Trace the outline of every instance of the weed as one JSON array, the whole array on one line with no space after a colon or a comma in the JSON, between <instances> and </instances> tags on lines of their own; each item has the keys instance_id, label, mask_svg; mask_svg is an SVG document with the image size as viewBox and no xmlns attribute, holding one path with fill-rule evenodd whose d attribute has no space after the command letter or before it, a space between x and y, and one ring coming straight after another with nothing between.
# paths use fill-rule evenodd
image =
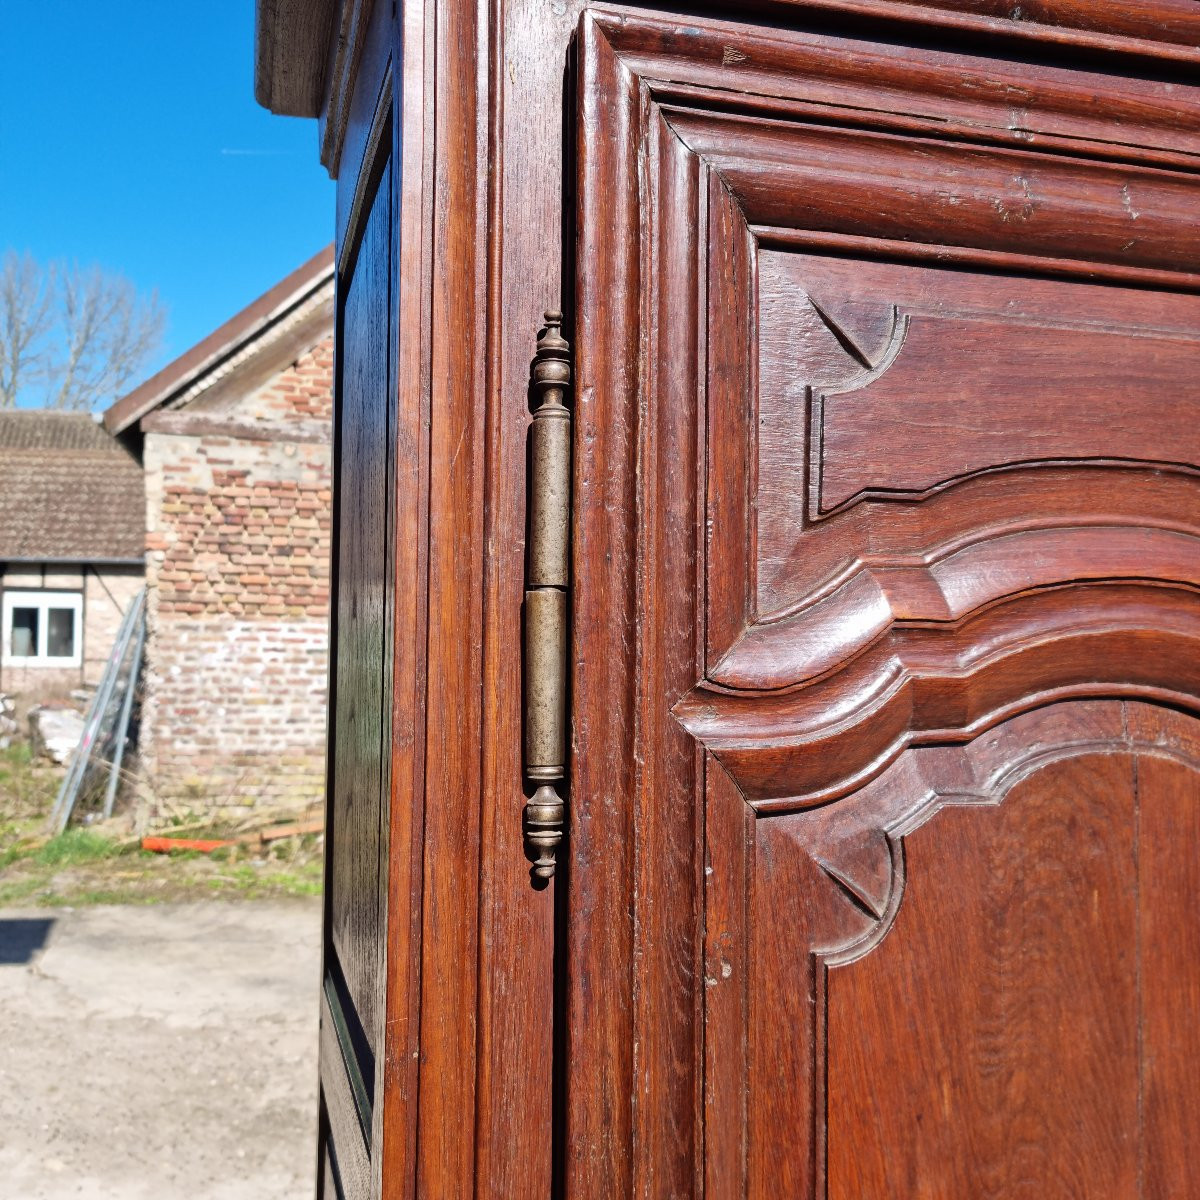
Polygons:
<instances>
[{"instance_id":1,"label":"weed","mask_svg":"<svg viewBox=\"0 0 1200 1200\"><path fill-rule=\"evenodd\" d=\"M48 810L57 791L60 774L56 769L36 763L32 757L29 745L24 742L17 742L0 751L0 819L7 820L26 818Z\"/></svg>"},{"instance_id":2,"label":"weed","mask_svg":"<svg viewBox=\"0 0 1200 1200\"><path fill-rule=\"evenodd\" d=\"M65 867L92 863L115 856L121 852L117 844L106 837L84 828L71 828L46 842L34 851L30 857L40 865Z\"/></svg>"},{"instance_id":3,"label":"weed","mask_svg":"<svg viewBox=\"0 0 1200 1200\"><path fill-rule=\"evenodd\" d=\"M18 744L0 752L0 905L50 906L175 901L210 897L230 900L317 896L323 888L323 838L315 835L293 836L262 845L233 845L209 855L187 850L167 856L142 851L137 844L137 821L131 838L128 824L76 825L47 841L44 824L61 779L61 771L36 764L26 745ZM180 813L171 817L162 831L202 839L236 838L246 824L209 814L200 821L194 813Z\"/></svg>"}]
</instances>

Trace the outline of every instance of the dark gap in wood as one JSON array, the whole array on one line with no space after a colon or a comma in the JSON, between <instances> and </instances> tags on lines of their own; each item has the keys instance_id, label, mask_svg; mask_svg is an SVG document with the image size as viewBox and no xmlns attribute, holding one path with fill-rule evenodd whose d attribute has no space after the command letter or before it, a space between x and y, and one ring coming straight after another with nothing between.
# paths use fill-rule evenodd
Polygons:
<instances>
[{"instance_id":1,"label":"dark gap in wood","mask_svg":"<svg viewBox=\"0 0 1200 1200\"><path fill-rule=\"evenodd\" d=\"M350 1082L363 1127L363 1136L367 1144L371 1145L371 1114L374 1102L375 1057L360 1021L335 952L326 956L324 989L334 1021L337 1039L345 1061Z\"/></svg>"}]
</instances>

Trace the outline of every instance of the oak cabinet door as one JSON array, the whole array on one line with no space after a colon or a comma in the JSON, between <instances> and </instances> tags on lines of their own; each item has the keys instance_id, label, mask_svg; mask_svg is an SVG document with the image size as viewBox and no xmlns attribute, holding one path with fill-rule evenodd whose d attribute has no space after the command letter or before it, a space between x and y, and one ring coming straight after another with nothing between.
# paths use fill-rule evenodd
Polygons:
<instances>
[{"instance_id":1,"label":"oak cabinet door","mask_svg":"<svg viewBox=\"0 0 1200 1200\"><path fill-rule=\"evenodd\" d=\"M1200 922L1187 920L1200 878L1200 486L1200 119L1200 87L707 21L585 15L578 40L574 742L568 902L565 1172L569 1196L1048 1197L1200 1196L1183 1155L1200 1130Z\"/></svg>"},{"instance_id":2,"label":"oak cabinet door","mask_svg":"<svg viewBox=\"0 0 1200 1200\"><path fill-rule=\"evenodd\" d=\"M334 668L331 680L331 756L327 819L325 926L320 1049L323 1169L328 1175L324 1196L355 1198L379 1194L370 1161L379 1138L377 1101L386 1058L388 829L390 765L389 738L392 625L390 610L390 488L395 420L391 341L391 162L384 164L364 210L356 250L340 271L337 303L339 336L335 382L337 543L335 553Z\"/></svg>"}]
</instances>

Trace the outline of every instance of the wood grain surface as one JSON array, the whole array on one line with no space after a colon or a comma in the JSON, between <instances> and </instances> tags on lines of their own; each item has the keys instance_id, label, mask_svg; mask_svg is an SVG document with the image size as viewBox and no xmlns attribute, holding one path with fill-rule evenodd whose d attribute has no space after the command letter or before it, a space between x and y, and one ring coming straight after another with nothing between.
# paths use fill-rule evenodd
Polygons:
<instances>
[{"instance_id":1,"label":"wood grain surface","mask_svg":"<svg viewBox=\"0 0 1200 1200\"><path fill-rule=\"evenodd\" d=\"M859 960L830 970L826 983L828 1196L832 1197L1060 1197L1138 1194L1140 1092L1138 923L1141 864L1137 836L1142 800L1134 788L1136 756L1111 753L1056 761L1018 783L995 809L949 808L904 842L905 899L885 940Z\"/></svg>"},{"instance_id":2,"label":"wood grain surface","mask_svg":"<svg viewBox=\"0 0 1200 1200\"><path fill-rule=\"evenodd\" d=\"M330 1144L345 1196L370 1195L370 1147L376 1115L374 1104L385 1058L387 841L385 828L390 761L385 732L390 720L390 676L391 622L389 610L391 431L390 307L391 170L385 163L365 215L358 252L338 285L341 331L336 363L337 461L337 512L354 512L356 520L338 526L336 557L335 662L332 686L334 736L327 830L326 952L322 1020L322 1075Z\"/></svg>"},{"instance_id":3,"label":"wood grain surface","mask_svg":"<svg viewBox=\"0 0 1200 1200\"><path fill-rule=\"evenodd\" d=\"M1171 954L1180 982L1154 983L1144 929L1183 902L1149 894L1143 876L1178 877L1140 826L1146 806L1179 814L1196 767L1162 740L1193 741L1200 686L1200 446L1192 443L1200 251L1189 216L1200 200L1189 115L1200 91L1145 75L960 55L704 20L687 24L625 11L582 17L578 95L575 783L570 850L566 1195L810 1196L1157 1195L1179 1183L1177 1151L1200 1118L1183 1079L1144 1046L1159 1011L1177 1012L1200 969L1190 942ZM1143 758L1184 772L1139 791ZM1021 115L1001 111L998 88L1021 94ZM1194 1070L1189 1032L1177 1069ZM1155 1112L1144 1100L1165 1068Z\"/></svg>"},{"instance_id":4,"label":"wood grain surface","mask_svg":"<svg viewBox=\"0 0 1200 1200\"><path fill-rule=\"evenodd\" d=\"M1196 817L1196 720L1142 703L1070 702L1018 717L965 747L915 751L843 806L759 822L755 859L760 868L750 911L756 951L751 958L750 1193L764 1196L792 1183L801 1194L852 1196L1188 1195L1177 1157L1200 1123L1186 1078L1195 1066L1195 1022L1181 1014L1200 973L1191 927L1165 970L1162 925L1176 921L1194 865L1189 845L1164 831L1188 829ZM1154 1046L1169 1025L1178 1054L1164 1058ZM810 1136L784 1140L773 1133L780 1121ZM815 1106L795 1103L815 1087Z\"/></svg>"},{"instance_id":5,"label":"wood grain surface","mask_svg":"<svg viewBox=\"0 0 1200 1200\"><path fill-rule=\"evenodd\" d=\"M1200 1059L1200 941L1179 914L1195 891L1200 690L1200 453L1193 416L1200 314L1200 96L1195 5L1182 1L764 0L740 10L586 9L581 0L427 0L413 5L347 4L331 23L324 147L338 175L338 531L320 1187L346 1197L1187 1196L1198 1108L1187 1085ZM561 306L576 351L571 765L566 853L553 886L531 890L521 837L521 639L529 363L543 310Z\"/></svg>"}]
</instances>

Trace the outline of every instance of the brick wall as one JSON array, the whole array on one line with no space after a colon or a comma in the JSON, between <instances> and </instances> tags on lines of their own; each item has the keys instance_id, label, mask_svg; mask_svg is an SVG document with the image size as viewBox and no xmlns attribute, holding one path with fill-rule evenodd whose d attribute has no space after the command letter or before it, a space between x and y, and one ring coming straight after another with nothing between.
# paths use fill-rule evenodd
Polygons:
<instances>
[{"instance_id":1,"label":"brick wall","mask_svg":"<svg viewBox=\"0 0 1200 1200\"><path fill-rule=\"evenodd\" d=\"M222 808L300 806L319 800L323 794L331 512L329 426L331 417L332 343L327 339L257 391L216 415L193 410L195 433L146 433L144 452L147 487L147 566L149 637L142 742L143 768L151 787L165 799ZM229 433L231 421L246 430L245 437ZM208 417L217 433L203 430Z\"/></svg>"}]
</instances>

